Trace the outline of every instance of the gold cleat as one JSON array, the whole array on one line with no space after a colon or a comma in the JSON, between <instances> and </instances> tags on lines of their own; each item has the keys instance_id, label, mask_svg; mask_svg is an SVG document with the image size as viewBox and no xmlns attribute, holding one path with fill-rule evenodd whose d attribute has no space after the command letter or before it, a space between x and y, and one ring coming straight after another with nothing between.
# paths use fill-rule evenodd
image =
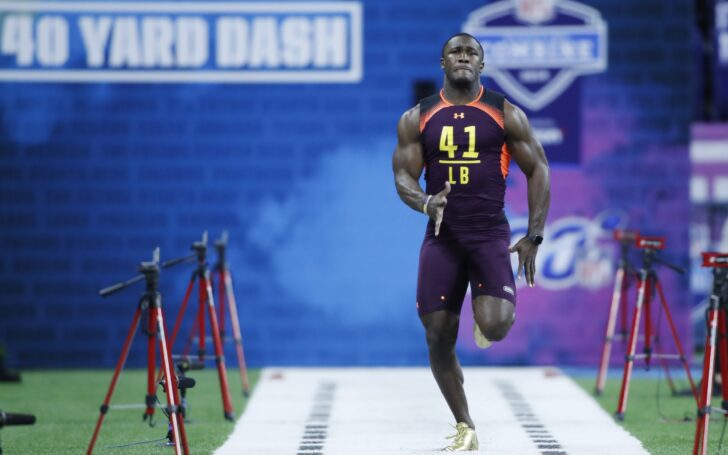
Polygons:
<instances>
[{"instance_id":1,"label":"gold cleat","mask_svg":"<svg viewBox=\"0 0 728 455\"><path fill-rule=\"evenodd\" d=\"M471 451L478 450L478 442L477 435L474 429L472 429L464 422L458 422L455 428L457 432L456 434L446 438L450 439L454 439L453 443L442 450L448 452L463 451Z\"/></svg>"},{"instance_id":2,"label":"gold cleat","mask_svg":"<svg viewBox=\"0 0 728 455\"><path fill-rule=\"evenodd\" d=\"M492 344L492 342L486 338L478 326L477 322L473 321L474 325L474 339L477 346L482 349L488 349Z\"/></svg>"}]
</instances>

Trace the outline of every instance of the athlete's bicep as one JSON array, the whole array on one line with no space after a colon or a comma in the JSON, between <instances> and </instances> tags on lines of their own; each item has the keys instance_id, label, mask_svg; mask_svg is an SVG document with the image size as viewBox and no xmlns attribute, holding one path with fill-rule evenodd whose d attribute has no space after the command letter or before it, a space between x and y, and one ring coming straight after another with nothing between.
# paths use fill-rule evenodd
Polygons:
<instances>
[{"instance_id":1,"label":"athlete's bicep","mask_svg":"<svg viewBox=\"0 0 728 455\"><path fill-rule=\"evenodd\" d=\"M533 133L529 122L522 110L508 102L505 103L505 118L506 142L509 152L522 171L527 175L531 175L536 168L541 165L549 166L547 160L543 147Z\"/></svg>"},{"instance_id":2,"label":"athlete's bicep","mask_svg":"<svg viewBox=\"0 0 728 455\"><path fill-rule=\"evenodd\" d=\"M424 162L421 144L419 138L419 115L418 108L417 107L404 113L398 124L398 141L393 156L393 170L396 176L405 174L418 181L424 167Z\"/></svg>"}]
</instances>

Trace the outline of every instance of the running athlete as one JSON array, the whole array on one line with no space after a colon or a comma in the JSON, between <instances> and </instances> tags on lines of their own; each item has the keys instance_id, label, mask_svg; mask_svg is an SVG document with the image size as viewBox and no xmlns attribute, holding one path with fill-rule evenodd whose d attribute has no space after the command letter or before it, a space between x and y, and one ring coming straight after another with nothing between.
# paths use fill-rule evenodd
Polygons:
<instances>
[{"instance_id":1,"label":"running athlete","mask_svg":"<svg viewBox=\"0 0 728 455\"><path fill-rule=\"evenodd\" d=\"M508 251L518 253L518 279L524 272L527 285L534 287L535 259L542 237L550 200L549 168L543 148L532 132L526 115L497 92L484 89L479 78L484 66L482 46L473 36L461 32L447 40L443 46L440 63L444 73L444 85L440 93L421 100L418 105L404 113L398 124L398 142L392 159L397 191L403 202L413 209L424 213L430 218L420 253L417 293L417 309L426 333L431 369L438 385L456 421L456 434L446 451L478 450L478 442L463 388L463 374L455 350L461 306L469 283L471 291L476 343L482 348L505 338L515 319L516 290ZM503 211L506 179L512 157L527 177L529 214L528 233L509 250L510 228ZM425 168L426 191L422 190L418 181Z\"/></svg>"}]
</instances>

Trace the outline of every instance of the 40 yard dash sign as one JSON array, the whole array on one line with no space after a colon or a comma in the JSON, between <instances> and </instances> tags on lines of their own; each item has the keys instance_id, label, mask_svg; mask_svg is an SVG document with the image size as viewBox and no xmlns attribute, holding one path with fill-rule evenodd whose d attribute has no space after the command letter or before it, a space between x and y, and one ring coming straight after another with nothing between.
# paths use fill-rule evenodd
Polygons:
<instances>
[{"instance_id":1,"label":"40 yard dash sign","mask_svg":"<svg viewBox=\"0 0 728 455\"><path fill-rule=\"evenodd\" d=\"M277 83L356 83L362 79L362 6L358 2L67 2L0 1L0 81L82 82Z\"/></svg>"}]
</instances>

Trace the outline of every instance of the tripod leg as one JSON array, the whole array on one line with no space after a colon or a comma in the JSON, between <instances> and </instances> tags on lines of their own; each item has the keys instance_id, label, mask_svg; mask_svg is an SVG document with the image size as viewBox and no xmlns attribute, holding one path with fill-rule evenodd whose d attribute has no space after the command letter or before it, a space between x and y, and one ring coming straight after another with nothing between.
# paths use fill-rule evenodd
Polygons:
<instances>
[{"instance_id":1,"label":"tripod leg","mask_svg":"<svg viewBox=\"0 0 728 455\"><path fill-rule=\"evenodd\" d=\"M172 350L183 319L186 312L186 310L194 284L196 275L193 273L187 288L178 314L175 323L172 334L172 336L169 341L169 346ZM159 373L157 376L157 383L163 375L163 371L160 369ZM184 355L188 355L188 352L185 352Z\"/></svg>"},{"instance_id":2,"label":"tripod leg","mask_svg":"<svg viewBox=\"0 0 728 455\"><path fill-rule=\"evenodd\" d=\"M187 287L183 301L176 319L169 345L170 349L173 349L174 344L180 328L191 294L194 285L195 279L194 273Z\"/></svg>"},{"instance_id":3,"label":"tripod leg","mask_svg":"<svg viewBox=\"0 0 728 455\"><path fill-rule=\"evenodd\" d=\"M154 425L153 418L156 406L157 397L156 396L156 382L155 378L156 362L156 321L152 316L151 309L149 309L147 341L147 393L145 402L146 408L143 418L145 420L149 419L150 426Z\"/></svg>"},{"instance_id":4,"label":"tripod leg","mask_svg":"<svg viewBox=\"0 0 728 455\"><path fill-rule=\"evenodd\" d=\"M159 299L156 311L156 315L159 332L159 341L162 360L162 369L164 370L166 379L166 391L169 417L173 435L176 453L187 455L189 454L189 449L187 441L184 419L180 417L178 402L180 404L178 383L176 374L173 368L173 364L166 337L166 326L161 305L161 299Z\"/></svg>"},{"instance_id":5,"label":"tripod leg","mask_svg":"<svg viewBox=\"0 0 728 455\"><path fill-rule=\"evenodd\" d=\"M231 275L229 271L225 270L223 275L230 312L230 316L236 350L241 378L243 391L243 396L249 396L249 384L247 372L247 368L244 353L242 335L240 328L236 302L233 290Z\"/></svg>"},{"instance_id":6,"label":"tripod leg","mask_svg":"<svg viewBox=\"0 0 728 455\"><path fill-rule=\"evenodd\" d=\"M634 310L633 320L628 345L628 349L625 358L625 363L622 382L617 410L615 415L618 420L623 420L626 409L627 400L629 391L629 385L633 366L639 327L639 320L645 296L645 290L647 277L646 273L641 275L638 281L638 294L637 303Z\"/></svg>"},{"instance_id":7,"label":"tripod leg","mask_svg":"<svg viewBox=\"0 0 728 455\"><path fill-rule=\"evenodd\" d=\"M708 332L706 338L706 344L705 355L703 365L703 372L700 397L698 404L698 416L696 424L696 430L693 451L694 455L703 455L707 454L708 440L708 430L710 414L710 404L712 396L715 351L719 317L717 307L717 302L713 301L713 297L711 297L711 307L709 311L709 323ZM720 349L725 352L725 347L723 344Z\"/></svg>"},{"instance_id":8,"label":"tripod leg","mask_svg":"<svg viewBox=\"0 0 728 455\"><path fill-rule=\"evenodd\" d=\"M726 316L725 309L718 308L718 328L719 334L716 344L719 355L721 379L724 381L728 376L728 325L726 322ZM728 388L723 382L721 389L723 401L721 405L722 409L728 411Z\"/></svg>"},{"instance_id":9,"label":"tripod leg","mask_svg":"<svg viewBox=\"0 0 728 455\"><path fill-rule=\"evenodd\" d=\"M608 369L618 310L622 295L625 272L623 266L617 269L607 324L605 337L600 360L595 391L596 395L601 395L605 386L606 374Z\"/></svg>"},{"instance_id":10,"label":"tripod leg","mask_svg":"<svg viewBox=\"0 0 728 455\"><path fill-rule=\"evenodd\" d=\"M627 293L629 286L629 274L625 273L625 274L621 290L620 314L621 318L621 328L620 332L622 344L625 349L627 345L628 315L628 302Z\"/></svg>"},{"instance_id":11,"label":"tripod leg","mask_svg":"<svg viewBox=\"0 0 728 455\"><path fill-rule=\"evenodd\" d=\"M224 411L224 416L226 420L234 421L234 417L228 384L221 339L216 315L213 297L208 275L200 278L200 286L205 289L207 296L208 313L210 318L211 330L213 337L215 353L215 359L218 371Z\"/></svg>"},{"instance_id":12,"label":"tripod leg","mask_svg":"<svg viewBox=\"0 0 728 455\"><path fill-rule=\"evenodd\" d=\"M229 298L226 294L224 275L224 266L220 266L220 268L216 270L218 289L219 303L218 307L219 311L219 319L218 319L220 330L220 335L224 340L226 326L225 321L225 306L226 302Z\"/></svg>"},{"instance_id":13,"label":"tripod leg","mask_svg":"<svg viewBox=\"0 0 728 455\"><path fill-rule=\"evenodd\" d=\"M206 293L206 282L205 277L201 276L199 278L199 295L198 299L199 303L198 310L198 340L198 352L199 360L203 361L205 357L206 332L205 329L205 303L207 298Z\"/></svg>"},{"instance_id":14,"label":"tripod leg","mask_svg":"<svg viewBox=\"0 0 728 455\"><path fill-rule=\"evenodd\" d=\"M699 401L698 393L691 374L681 343L665 298L663 290L659 281L655 276L655 286L657 290L666 316L671 330L672 335L685 370L690 383L692 392L697 404Z\"/></svg>"},{"instance_id":15,"label":"tripod leg","mask_svg":"<svg viewBox=\"0 0 728 455\"><path fill-rule=\"evenodd\" d=\"M91 440L87 449L87 455L92 453L102 424L105 416L108 411L110 402L120 373L124 365L140 319L142 310L140 306L136 311L133 318L132 323L125 339L122 351L116 365L112 380L103 403L100 409L100 414L95 427Z\"/></svg>"},{"instance_id":16,"label":"tripod leg","mask_svg":"<svg viewBox=\"0 0 728 455\"><path fill-rule=\"evenodd\" d=\"M652 307L651 303L652 299L652 287L654 280L648 275L645 285L644 311L645 319L645 330L643 348L643 352L645 355L645 369L649 372L652 352L652 323L651 318Z\"/></svg>"}]
</instances>

